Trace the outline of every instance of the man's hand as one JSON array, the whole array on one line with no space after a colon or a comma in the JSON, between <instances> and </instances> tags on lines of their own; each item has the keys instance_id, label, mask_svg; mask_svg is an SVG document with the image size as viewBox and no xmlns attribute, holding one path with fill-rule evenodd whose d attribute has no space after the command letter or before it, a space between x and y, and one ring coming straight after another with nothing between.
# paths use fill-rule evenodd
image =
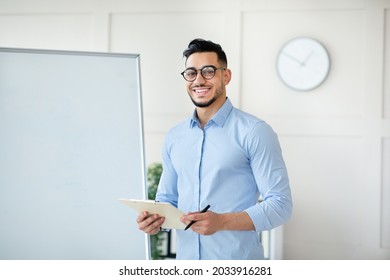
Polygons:
<instances>
[{"instance_id":1,"label":"man's hand","mask_svg":"<svg viewBox=\"0 0 390 280\"><path fill-rule=\"evenodd\" d=\"M212 212L213 211L208 211L204 213L196 212L189 212L189 213L182 216L180 220L185 224L187 225L188 224L192 221L197 221L191 226L191 230L200 234L205 235L210 235L222 229L222 226L220 216L222 215Z\"/></svg>"},{"instance_id":2,"label":"man's hand","mask_svg":"<svg viewBox=\"0 0 390 280\"><path fill-rule=\"evenodd\" d=\"M165 219L165 218L160 216L156 214L151 215L146 211L144 212L139 214L136 221L137 221L138 227L141 230L148 234L149 234L153 235L158 233Z\"/></svg>"},{"instance_id":3,"label":"man's hand","mask_svg":"<svg viewBox=\"0 0 390 280\"><path fill-rule=\"evenodd\" d=\"M187 214L183 215L180 219L184 224L188 224L192 221L197 221L190 227L193 231L203 235L211 235L221 230L255 230L254 224L246 212L228 213L217 213L210 211L204 213L196 212L190 212Z\"/></svg>"}]
</instances>

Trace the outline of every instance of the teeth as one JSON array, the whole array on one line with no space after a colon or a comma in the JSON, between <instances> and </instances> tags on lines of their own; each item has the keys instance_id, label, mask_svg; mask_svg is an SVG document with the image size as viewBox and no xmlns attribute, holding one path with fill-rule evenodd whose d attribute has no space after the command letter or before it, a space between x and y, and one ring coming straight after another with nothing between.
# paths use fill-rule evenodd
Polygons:
<instances>
[{"instance_id":1,"label":"teeth","mask_svg":"<svg viewBox=\"0 0 390 280\"><path fill-rule=\"evenodd\" d=\"M196 89L195 92L198 93L204 93L208 91L208 89Z\"/></svg>"}]
</instances>

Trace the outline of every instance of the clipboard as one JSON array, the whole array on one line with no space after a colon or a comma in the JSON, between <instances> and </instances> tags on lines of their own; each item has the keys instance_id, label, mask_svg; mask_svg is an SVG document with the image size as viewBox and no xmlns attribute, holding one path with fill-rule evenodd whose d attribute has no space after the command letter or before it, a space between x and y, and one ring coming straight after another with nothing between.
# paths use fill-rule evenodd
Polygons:
<instances>
[{"instance_id":1,"label":"clipboard","mask_svg":"<svg viewBox=\"0 0 390 280\"><path fill-rule=\"evenodd\" d=\"M162 228L171 229L184 229L185 225L180 221L180 217L185 213L180 210L169 203L163 202L156 202L153 200L126 199L119 199L120 202L128 206L139 213L146 211L152 214L158 214L161 216L165 217L165 221L162 225Z\"/></svg>"}]
</instances>

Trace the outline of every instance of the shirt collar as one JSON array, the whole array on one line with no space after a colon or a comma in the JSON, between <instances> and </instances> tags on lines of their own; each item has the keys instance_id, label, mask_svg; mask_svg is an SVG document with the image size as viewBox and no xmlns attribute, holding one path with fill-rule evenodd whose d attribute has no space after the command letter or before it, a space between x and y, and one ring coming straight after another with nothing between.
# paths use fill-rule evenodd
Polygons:
<instances>
[{"instance_id":1,"label":"shirt collar","mask_svg":"<svg viewBox=\"0 0 390 280\"><path fill-rule=\"evenodd\" d=\"M215 115L212 118L209 122L212 121L217 125L221 127L223 127L224 124L229 115L233 108L231 101L227 97L225 102ZM196 111L195 109L194 111L191 118L190 119L190 127L194 127L194 126L199 124L199 122Z\"/></svg>"}]
</instances>

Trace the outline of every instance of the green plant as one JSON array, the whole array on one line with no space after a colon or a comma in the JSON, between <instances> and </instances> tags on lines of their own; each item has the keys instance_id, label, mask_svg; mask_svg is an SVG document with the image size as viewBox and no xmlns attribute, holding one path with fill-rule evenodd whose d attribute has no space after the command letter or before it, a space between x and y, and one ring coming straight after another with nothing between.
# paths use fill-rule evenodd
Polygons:
<instances>
[{"instance_id":1,"label":"green plant","mask_svg":"<svg viewBox=\"0 0 390 280\"><path fill-rule=\"evenodd\" d=\"M148 166L147 171L147 179L148 195L148 199L155 200L157 190L160 179L162 172L162 164L160 163L153 163ZM150 235L151 254L151 258L154 260L163 259L161 255L162 255L161 244L162 246L163 239L162 232L160 232L155 235Z\"/></svg>"}]
</instances>

